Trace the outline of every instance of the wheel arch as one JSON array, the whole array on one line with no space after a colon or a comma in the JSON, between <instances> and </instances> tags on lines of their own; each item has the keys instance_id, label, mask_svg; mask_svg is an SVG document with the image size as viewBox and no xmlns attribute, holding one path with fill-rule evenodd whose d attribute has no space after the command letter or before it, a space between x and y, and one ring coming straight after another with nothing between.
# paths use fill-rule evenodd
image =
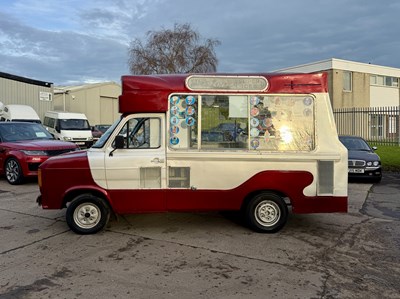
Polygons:
<instances>
[{"instance_id":1,"label":"wheel arch","mask_svg":"<svg viewBox=\"0 0 400 299\"><path fill-rule=\"evenodd\" d=\"M6 179L10 184L14 185L18 185L24 182L25 181L25 177L27 173L27 164L19 157L21 153L16 152L16 155L12 153L10 153L4 158L1 172L6 178ZM13 182L10 182L7 177L7 164L8 164L10 160L14 160L17 164L20 172L19 177L18 179Z\"/></svg>"},{"instance_id":2,"label":"wheel arch","mask_svg":"<svg viewBox=\"0 0 400 299\"><path fill-rule=\"evenodd\" d=\"M278 190L270 189L258 189L260 190L255 190L247 194L244 198L241 205L241 211L243 211L249 203L253 197L254 197L259 194L264 193L270 193L275 194L281 197L284 201L288 207L289 206L293 203L292 202L291 199L283 192Z\"/></svg>"},{"instance_id":3,"label":"wheel arch","mask_svg":"<svg viewBox=\"0 0 400 299\"><path fill-rule=\"evenodd\" d=\"M104 200L104 201L108 206L110 210L111 213L115 214L113 207L107 193L103 190L87 187L76 188L68 190L65 195L63 199L62 206L62 208L66 208L68 204L68 203L72 202L73 199L80 195L87 194L89 194L100 198Z\"/></svg>"}]
</instances>

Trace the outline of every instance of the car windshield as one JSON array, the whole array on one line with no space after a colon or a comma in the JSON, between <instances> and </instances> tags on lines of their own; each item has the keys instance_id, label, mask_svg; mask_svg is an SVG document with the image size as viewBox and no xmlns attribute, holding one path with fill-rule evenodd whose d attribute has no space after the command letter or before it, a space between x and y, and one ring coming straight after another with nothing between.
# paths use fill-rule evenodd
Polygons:
<instances>
[{"instance_id":1,"label":"car windshield","mask_svg":"<svg viewBox=\"0 0 400 299\"><path fill-rule=\"evenodd\" d=\"M60 119L59 122L61 131L62 130L90 130L90 126L87 120L85 119Z\"/></svg>"},{"instance_id":2,"label":"car windshield","mask_svg":"<svg viewBox=\"0 0 400 299\"><path fill-rule=\"evenodd\" d=\"M0 124L0 138L2 142L11 142L29 140L47 140L54 139L50 133L40 124L34 123L18 123L9 122Z\"/></svg>"},{"instance_id":3,"label":"car windshield","mask_svg":"<svg viewBox=\"0 0 400 299\"><path fill-rule=\"evenodd\" d=\"M348 150L359 151L371 151L371 149L367 143L362 139L361 138L347 137L340 137L340 140L343 144Z\"/></svg>"},{"instance_id":4,"label":"car windshield","mask_svg":"<svg viewBox=\"0 0 400 299\"><path fill-rule=\"evenodd\" d=\"M96 128L103 133L105 133L111 125L98 125L94 127Z\"/></svg>"}]
</instances>

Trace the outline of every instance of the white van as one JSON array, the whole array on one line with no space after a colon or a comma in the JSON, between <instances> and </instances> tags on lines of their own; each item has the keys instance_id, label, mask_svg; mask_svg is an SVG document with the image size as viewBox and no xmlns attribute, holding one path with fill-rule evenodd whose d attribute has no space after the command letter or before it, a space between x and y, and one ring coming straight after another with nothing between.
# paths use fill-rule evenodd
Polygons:
<instances>
[{"instance_id":1,"label":"white van","mask_svg":"<svg viewBox=\"0 0 400 299\"><path fill-rule=\"evenodd\" d=\"M119 98L119 112L123 114L90 149L51 158L41 164L38 179L41 194L37 201L45 209L58 209L67 208L66 222L73 231L82 234L94 233L105 227L111 214L127 214L131 213L236 210L241 212L249 227L258 232L272 233L282 228L288 219L289 211L299 214L312 213L346 212L348 205L347 185L348 159L347 150L338 138L328 92L328 78L326 73L308 74L275 74L187 75L122 76L122 93ZM59 179L68 176L68 180Z\"/></svg>"},{"instance_id":2,"label":"white van","mask_svg":"<svg viewBox=\"0 0 400 299\"><path fill-rule=\"evenodd\" d=\"M4 105L4 104L0 102L0 121L17 121L30 122L41 123L40 119L38 115L34 109L30 106L26 105L20 105L16 104Z\"/></svg>"},{"instance_id":3,"label":"white van","mask_svg":"<svg viewBox=\"0 0 400 299\"><path fill-rule=\"evenodd\" d=\"M77 113L61 111L49 111L45 113L43 125L55 138L61 140L74 142L82 148L88 148L92 146L93 142L93 138L90 125L86 116L82 113Z\"/></svg>"}]
</instances>

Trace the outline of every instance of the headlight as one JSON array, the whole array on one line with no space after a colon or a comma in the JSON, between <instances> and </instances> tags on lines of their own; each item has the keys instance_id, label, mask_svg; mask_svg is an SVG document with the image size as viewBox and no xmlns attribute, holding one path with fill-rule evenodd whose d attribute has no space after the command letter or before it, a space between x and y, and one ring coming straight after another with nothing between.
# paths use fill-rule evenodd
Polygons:
<instances>
[{"instance_id":1,"label":"headlight","mask_svg":"<svg viewBox=\"0 0 400 299\"><path fill-rule=\"evenodd\" d=\"M70 137L63 137L64 141L70 141L73 139Z\"/></svg>"},{"instance_id":2,"label":"headlight","mask_svg":"<svg viewBox=\"0 0 400 299\"><path fill-rule=\"evenodd\" d=\"M365 164L368 166L372 166L372 161L371 163L370 161Z\"/></svg>"},{"instance_id":3,"label":"headlight","mask_svg":"<svg viewBox=\"0 0 400 299\"><path fill-rule=\"evenodd\" d=\"M46 151L38 150L21 150L21 153L22 151L25 155L32 156L47 156L47 155Z\"/></svg>"},{"instance_id":4,"label":"headlight","mask_svg":"<svg viewBox=\"0 0 400 299\"><path fill-rule=\"evenodd\" d=\"M380 162L378 161L374 161L373 164L375 166L379 166L380 164Z\"/></svg>"},{"instance_id":5,"label":"headlight","mask_svg":"<svg viewBox=\"0 0 400 299\"><path fill-rule=\"evenodd\" d=\"M87 139L88 141L92 141L93 139L93 137L88 137Z\"/></svg>"}]
</instances>

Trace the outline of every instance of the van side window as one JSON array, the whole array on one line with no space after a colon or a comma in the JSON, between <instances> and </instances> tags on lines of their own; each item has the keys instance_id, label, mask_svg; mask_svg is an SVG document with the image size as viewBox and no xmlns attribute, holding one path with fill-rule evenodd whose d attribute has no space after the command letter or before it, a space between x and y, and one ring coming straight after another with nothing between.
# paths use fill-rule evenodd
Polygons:
<instances>
[{"instance_id":1,"label":"van side window","mask_svg":"<svg viewBox=\"0 0 400 299\"><path fill-rule=\"evenodd\" d=\"M291 96L272 95L270 96L250 96L250 149L256 150L279 151L309 151L313 150L315 145L314 135L314 98L311 96Z\"/></svg>"},{"instance_id":2,"label":"van side window","mask_svg":"<svg viewBox=\"0 0 400 299\"><path fill-rule=\"evenodd\" d=\"M262 95L250 94L236 95L222 94L216 95L206 94L204 95L172 95L169 99L169 116L168 127L169 137L168 141L170 149L225 150L236 150L240 149L258 151L312 151L315 147L314 97L310 95ZM200 143L197 138L199 133Z\"/></svg>"},{"instance_id":3,"label":"van side window","mask_svg":"<svg viewBox=\"0 0 400 299\"><path fill-rule=\"evenodd\" d=\"M52 128L54 127L55 119L50 117L47 117L47 115L44 119L43 125L44 123L44 125Z\"/></svg>"},{"instance_id":4,"label":"van side window","mask_svg":"<svg viewBox=\"0 0 400 299\"><path fill-rule=\"evenodd\" d=\"M244 95L206 95L201 97L201 107L202 111L201 122L201 149L221 149L248 148L248 97Z\"/></svg>"},{"instance_id":5,"label":"van side window","mask_svg":"<svg viewBox=\"0 0 400 299\"><path fill-rule=\"evenodd\" d=\"M126 122L126 123L118 134L124 136L125 140L125 147L129 149L133 149L158 148L161 146L161 122L159 118L133 118Z\"/></svg>"},{"instance_id":6,"label":"van side window","mask_svg":"<svg viewBox=\"0 0 400 299\"><path fill-rule=\"evenodd\" d=\"M198 95L172 95L169 100L169 128L168 141L169 147L176 149L197 149L198 145L197 135L198 127Z\"/></svg>"}]
</instances>

